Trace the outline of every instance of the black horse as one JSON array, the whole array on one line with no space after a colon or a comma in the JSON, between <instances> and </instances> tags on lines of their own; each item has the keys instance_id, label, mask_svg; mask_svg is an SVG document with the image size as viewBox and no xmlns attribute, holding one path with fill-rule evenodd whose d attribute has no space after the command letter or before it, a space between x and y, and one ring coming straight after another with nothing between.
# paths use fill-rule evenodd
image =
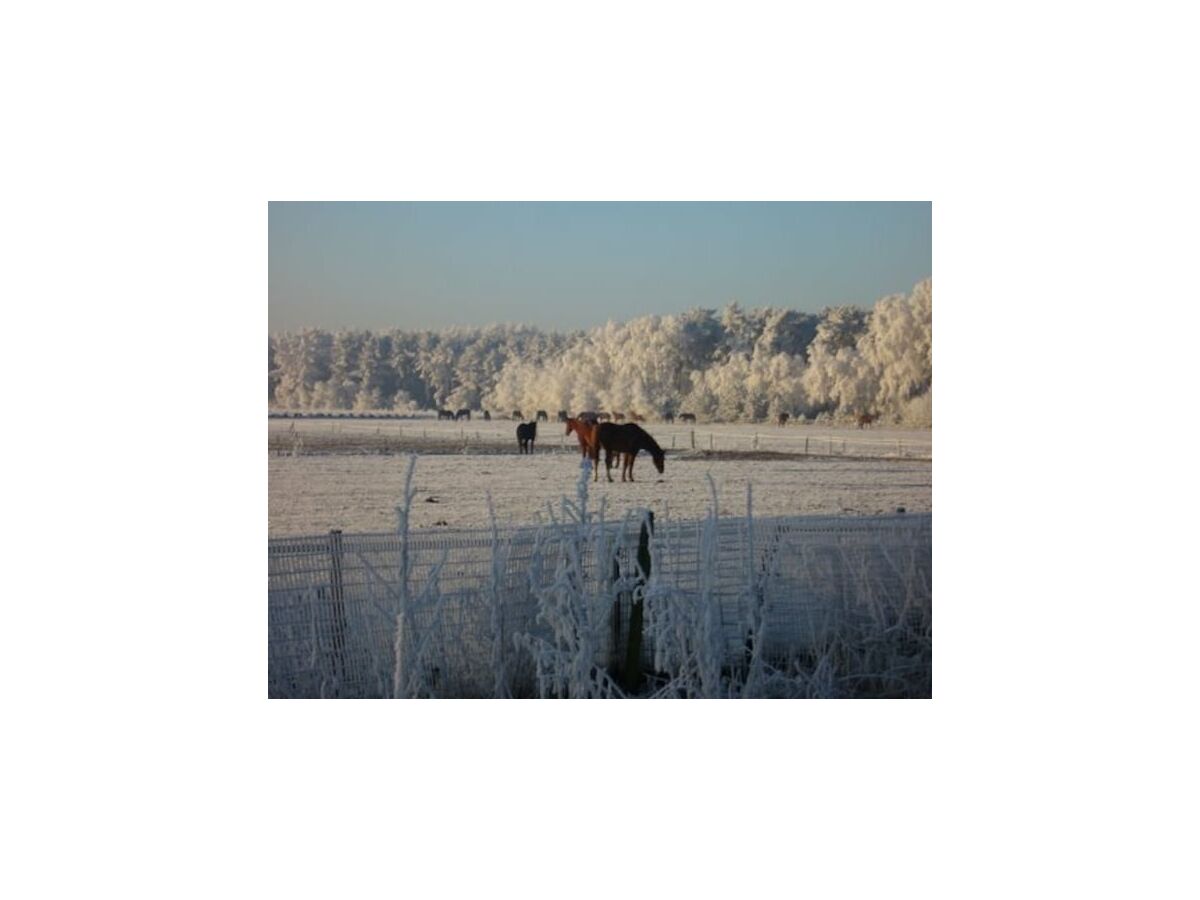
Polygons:
<instances>
[{"instance_id":1,"label":"black horse","mask_svg":"<svg viewBox=\"0 0 1200 900\"><path fill-rule=\"evenodd\" d=\"M592 461L595 471L593 480L598 480L599 451L602 446L605 451L606 472L609 482L613 481L611 474L611 468L614 454L622 457L622 482L626 481L626 472L629 481L633 482L633 466L637 453L641 450L646 450L651 454L655 466L659 473L664 473L664 451L644 429L635 423L619 424L602 422L597 426L596 439L591 448Z\"/></svg>"},{"instance_id":2,"label":"black horse","mask_svg":"<svg viewBox=\"0 0 1200 900\"><path fill-rule=\"evenodd\" d=\"M533 445L536 438L536 430L537 426L536 422L531 422L518 425L517 430L517 436L519 447L519 453L533 453Z\"/></svg>"},{"instance_id":3,"label":"black horse","mask_svg":"<svg viewBox=\"0 0 1200 900\"><path fill-rule=\"evenodd\" d=\"M455 416L452 411L445 409L439 409L437 413L437 417L439 421L444 420L454 420Z\"/></svg>"}]
</instances>

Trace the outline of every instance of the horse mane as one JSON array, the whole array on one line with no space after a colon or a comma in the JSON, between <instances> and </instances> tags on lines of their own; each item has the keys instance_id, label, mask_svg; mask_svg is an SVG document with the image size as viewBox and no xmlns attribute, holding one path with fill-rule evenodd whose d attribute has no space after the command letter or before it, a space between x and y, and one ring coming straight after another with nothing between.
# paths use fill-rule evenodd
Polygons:
<instances>
[{"instance_id":1,"label":"horse mane","mask_svg":"<svg viewBox=\"0 0 1200 900\"><path fill-rule=\"evenodd\" d=\"M630 423L632 428L636 428L645 447L652 455L657 460L662 460L666 454L649 433L635 423Z\"/></svg>"}]
</instances>

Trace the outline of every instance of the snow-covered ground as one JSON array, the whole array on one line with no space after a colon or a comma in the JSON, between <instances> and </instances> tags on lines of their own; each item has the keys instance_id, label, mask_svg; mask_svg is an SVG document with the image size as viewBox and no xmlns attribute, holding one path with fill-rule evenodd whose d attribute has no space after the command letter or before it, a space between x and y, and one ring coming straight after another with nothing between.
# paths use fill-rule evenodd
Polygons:
<instances>
[{"instance_id":1,"label":"snow-covered ground","mask_svg":"<svg viewBox=\"0 0 1200 900\"><path fill-rule=\"evenodd\" d=\"M320 534L337 527L348 533L390 531L396 527L395 505L402 499L407 452L417 452L412 528L464 527L488 524L488 494L500 524L547 522L565 496L574 497L581 459L558 423L542 423L535 455L517 455L514 422L439 423L431 420L271 419L269 423L269 535ZM592 483L591 503L605 502L608 516L617 517L629 507L645 507L676 519L703 517L712 506L708 475L712 475L721 515L745 515L747 484L752 485L754 515L885 514L902 507L911 512L932 511L931 433L927 430L822 428L816 426L722 425L673 426L649 422L644 425L667 451L664 475L656 472L647 453L638 454L634 483L621 483L618 469L610 485L601 470L599 483ZM690 449L694 430L697 450ZM716 453L707 453L710 439Z\"/></svg>"}]
</instances>

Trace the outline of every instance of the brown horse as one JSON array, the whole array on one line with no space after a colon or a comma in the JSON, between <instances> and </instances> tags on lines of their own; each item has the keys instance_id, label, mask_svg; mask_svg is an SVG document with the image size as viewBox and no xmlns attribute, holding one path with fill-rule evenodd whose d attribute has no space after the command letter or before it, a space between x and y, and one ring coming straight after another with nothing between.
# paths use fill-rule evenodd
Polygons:
<instances>
[{"instance_id":1,"label":"brown horse","mask_svg":"<svg viewBox=\"0 0 1200 900\"><path fill-rule=\"evenodd\" d=\"M591 450L596 437L596 423L583 421L569 416L566 420L566 427L565 436L575 432L580 446L582 457L592 456Z\"/></svg>"},{"instance_id":2,"label":"brown horse","mask_svg":"<svg viewBox=\"0 0 1200 900\"><path fill-rule=\"evenodd\" d=\"M641 450L647 450L651 455L655 466L660 474L664 471L664 451L644 429L635 423L615 424L602 422L597 426L595 443L592 448L591 456L595 470L594 481L598 479L599 450L602 446L605 451L606 472L609 482L613 481L611 470L614 455L623 456L622 467L622 482L626 481L626 473L629 481L633 482L633 466L637 453Z\"/></svg>"},{"instance_id":3,"label":"brown horse","mask_svg":"<svg viewBox=\"0 0 1200 900\"><path fill-rule=\"evenodd\" d=\"M861 413L857 417L857 424L860 429L866 426L870 426L879 418L878 414Z\"/></svg>"}]
</instances>

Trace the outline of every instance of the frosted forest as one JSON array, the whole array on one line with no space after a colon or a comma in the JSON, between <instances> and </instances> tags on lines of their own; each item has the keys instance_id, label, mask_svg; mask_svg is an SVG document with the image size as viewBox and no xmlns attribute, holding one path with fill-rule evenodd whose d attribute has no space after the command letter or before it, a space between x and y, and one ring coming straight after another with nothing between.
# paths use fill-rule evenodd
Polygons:
<instances>
[{"instance_id":1,"label":"frosted forest","mask_svg":"<svg viewBox=\"0 0 1200 900\"><path fill-rule=\"evenodd\" d=\"M932 425L932 287L928 278L907 293L884 296L869 311L855 306L829 307L816 314L774 307L743 309L736 301L720 309L693 309L678 315L649 315L584 331L548 332L526 325L496 325L429 331L306 330L269 336L269 405L292 410L393 410L404 413L446 408L510 412L606 410L633 412L651 419L687 411L706 421L752 422L788 416L837 420L867 414L898 424L918 427Z\"/></svg>"}]
</instances>

